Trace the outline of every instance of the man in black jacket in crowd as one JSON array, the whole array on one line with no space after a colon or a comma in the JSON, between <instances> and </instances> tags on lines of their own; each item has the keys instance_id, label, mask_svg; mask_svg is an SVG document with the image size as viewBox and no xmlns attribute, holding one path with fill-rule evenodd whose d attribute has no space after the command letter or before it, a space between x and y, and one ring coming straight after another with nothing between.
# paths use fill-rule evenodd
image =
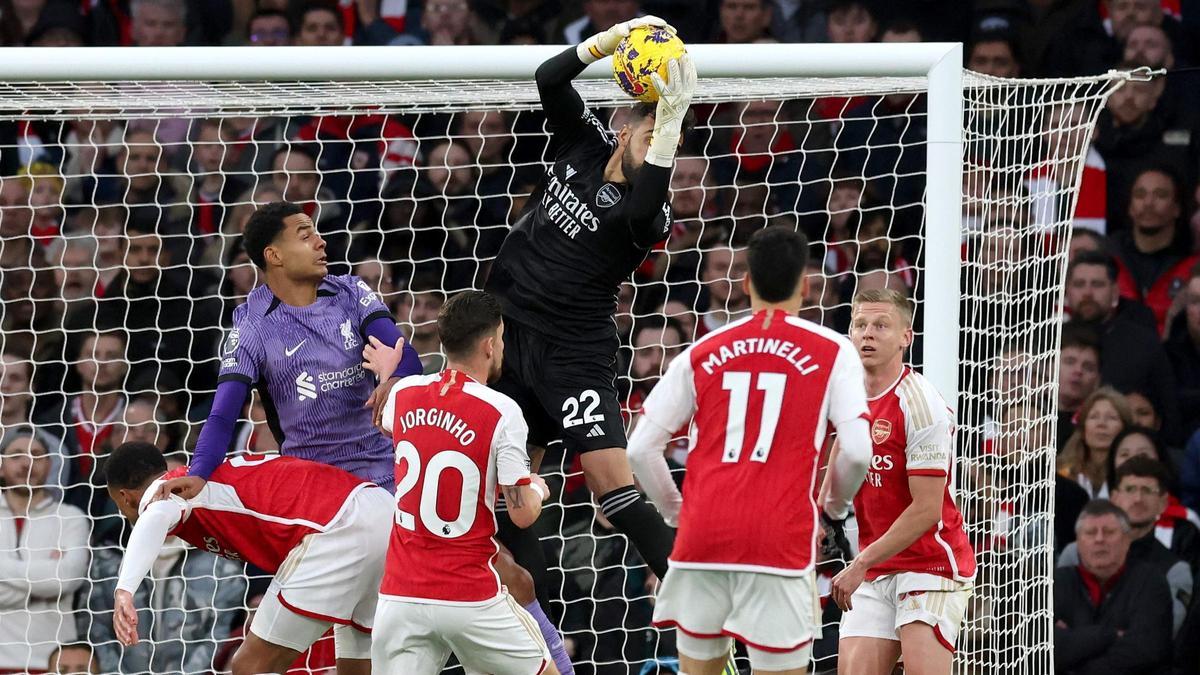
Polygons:
<instances>
[{"instance_id":1,"label":"man in black jacket in crowd","mask_svg":"<svg viewBox=\"0 0 1200 675\"><path fill-rule=\"evenodd\" d=\"M1077 541L1080 562L1078 566L1057 568L1054 581L1055 649L1055 672L1065 675L1121 674L1130 675L1165 672L1171 657L1172 617L1170 591L1165 578L1147 565L1127 559L1131 540L1131 525L1124 512L1109 501L1100 499L1091 501L1084 509L1077 524Z\"/></svg>"},{"instance_id":2,"label":"man in black jacket in crowd","mask_svg":"<svg viewBox=\"0 0 1200 675\"><path fill-rule=\"evenodd\" d=\"M1115 260L1107 254L1091 251L1080 251L1069 264L1065 294L1066 308L1072 319L1092 326L1100 340L1100 366L1101 382L1112 386L1122 392L1137 391L1149 392L1164 421L1164 430L1171 441L1176 440L1175 432L1179 415L1175 394L1175 381L1169 361L1158 334L1153 312L1142 303L1121 297L1117 282L1118 270Z\"/></svg>"}]
</instances>

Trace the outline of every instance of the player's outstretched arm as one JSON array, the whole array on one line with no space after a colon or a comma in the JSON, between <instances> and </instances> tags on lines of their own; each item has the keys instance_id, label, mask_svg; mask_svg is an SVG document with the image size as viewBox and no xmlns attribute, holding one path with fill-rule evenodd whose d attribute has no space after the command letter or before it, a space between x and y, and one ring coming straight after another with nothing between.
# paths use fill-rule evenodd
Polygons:
<instances>
[{"instance_id":1,"label":"player's outstretched arm","mask_svg":"<svg viewBox=\"0 0 1200 675\"><path fill-rule=\"evenodd\" d=\"M868 421L860 416L837 424L838 440L831 454L825 482L826 488L821 489L824 496L822 507L826 515L833 520L842 520L846 518L850 507L864 480L869 468L872 451Z\"/></svg>"},{"instance_id":2,"label":"player's outstretched arm","mask_svg":"<svg viewBox=\"0 0 1200 675\"><path fill-rule=\"evenodd\" d=\"M541 103L551 130L556 133L569 132L587 123L584 119L585 106L581 98L571 85L571 81L593 62L613 54L621 40L628 35L633 28L646 25L669 27L664 20L651 16L645 16L618 24L607 30L594 35L573 48L569 48L541 64L534 74Z\"/></svg>"},{"instance_id":3,"label":"player's outstretched arm","mask_svg":"<svg viewBox=\"0 0 1200 675\"><path fill-rule=\"evenodd\" d=\"M697 74L690 56L686 54L680 58L671 60L668 65L668 78L665 82L657 73L652 75L653 82L660 95L654 114L655 126L643 166L633 187L628 210L630 227L636 242L644 246L649 246L666 239L669 232L669 221L660 222L659 217L668 196L670 180L676 154L681 142L684 124L697 84Z\"/></svg>"},{"instance_id":4,"label":"player's outstretched arm","mask_svg":"<svg viewBox=\"0 0 1200 675\"><path fill-rule=\"evenodd\" d=\"M548 487L540 475L531 473L527 482L515 485L501 485L502 491L505 497L508 515L514 524L520 528L527 528L534 524L541 513L542 505L549 493Z\"/></svg>"},{"instance_id":5,"label":"player's outstretched arm","mask_svg":"<svg viewBox=\"0 0 1200 675\"><path fill-rule=\"evenodd\" d=\"M671 361L666 372L644 401L642 413L628 441L627 454L634 474L645 493L658 509L668 525L676 526L682 502L682 495L671 476L664 453L667 444L673 435L673 430L679 430L696 412L696 403L691 352L691 347Z\"/></svg>"},{"instance_id":6,"label":"player's outstretched arm","mask_svg":"<svg viewBox=\"0 0 1200 675\"><path fill-rule=\"evenodd\" d=\"M138 642L136 609L133 604L133 594L150 570L160 551L170 531L180 520L183 514L182 500L173 498L150 503L138 518L132 530L119 571L115 594L114 617L114 632L119 641L127 647Z\"/></svg>"},{"instance_id":7,"label":"player's outstretched arm","mask_svg":"<svg viewBox=\"0 0 1200 675\"><path fill-rule=\"evenodd\" d=\"M635 427L628 441L627 455L634 475L650 500L657 508L669 526L677 528L679 514L682 504L682 495L672 477L665 456L665 447L674 434L644 415Z\"/></svg>"},{"instance_id":8,"label":"player's outstretched arm","mask_svg":"<svg viewBox=\"0 0 1200 675\"><path fill-rule=\"evenodd\" d=\"M208 478L224 460L233 441L236 424L249 392L249 384L239 379L228 379L219 383L214 397L214 401L207 419L201 430L187 475L164 481L155 492L154 500L161 500L174 493L185 500L195 498L203 488Z\"/></svg>"}]
</instances>

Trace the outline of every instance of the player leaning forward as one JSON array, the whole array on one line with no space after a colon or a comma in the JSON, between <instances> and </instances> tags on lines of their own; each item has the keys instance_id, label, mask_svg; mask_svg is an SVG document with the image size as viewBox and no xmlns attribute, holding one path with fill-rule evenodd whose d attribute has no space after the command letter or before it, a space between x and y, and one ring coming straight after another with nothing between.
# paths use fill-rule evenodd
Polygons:
<instances>
[{"instance_id":1,"label":"player leaning forward","mask_svg":"<svg viewBox=\"0 0 1200 675\"><path fill-rule=\"evenodd\" d=\"M828 472L831 488L823 509L830 519L842 520L866 473L870 456L862 365L846 337L795 316L805 298L807 243L802 234L776 226L756 232L749 244L749 275L744 282L754 314L704 337L675 358L648 398L630 441L629 455L639 480L669 522L678 521L679 531L654 611L654 624L676 626L682 673L705 675L721 673L733 637L745 643L755 672L806 673L813 640L821 634L814 567L818 537L818 508L814 498L820 452L831 426L836 429L843 448ZM663 453L667 440L691 418L693 426L683 499L670 475Z\"/></svg>"},{"instance_id":2,"label":"player leaning forward","mask_svg":"<svg viewBox=\"0 0 1200 675\"><path fill-rule=\"evenodd\" d=\"M867 675L888 675L902 653L907 673L949 675L954 647L970 594L976 563L951 491L954 459L951 410L928 380L904 364L904 353L912 340L912 309L906 297L887 289L858 292L852 304L851 338L863 362L870 411L873 452L870 472L854 502L861 552L833 581L832 598L846 611L840 627L839 672Z\"/></svg>"},{"instance_id":3,"label":"player leaning forward","mask_svg":"<svg viewBox=\"0 0 1200 675\"><path fill-rule=\"evenodd\" d=\"M129 442L114 450L107 463L108 494L133 526L119 572L113 617L114 631L121 644L132 645L138 642L137 617L132 594L150 571L169 536L233 560L245 561L276 575L231 663L234 675L280 673L333 625L338 675L365 675L370 672L371 630L383 568L392 501L388 491L334 467L310 461L278 455L240 455L219 463L198 495L188 500L172 493L164 499L153 499L159 486L184 473L183 467L170 473L161 452L149 443Z\"/></svg>"},{"instance_id":4,"label":"player leaning forward","mask_svg":"<svg viewBox=\"0 0 1200 675\"><path fill-rule=\"evenodd\" d=\"M641 25L666 26L660 18L642 17L604 31L544 62L535 72L540 100L551 132L556 155L525 211L513 225L493 265L486 289L501 300L509 348L501 379L494 386L519 403L528 422L534 468L540 464L541 452L549 442L562 439L568 452L579 452L587 481L607 519L631 540L648 565L661 576L665 571L672 533L635 487L625 452L626 440L620 406L614 386L618 341L614 319L617 291L656 244L668 238L672 219L667 198L674 158L682 138L697 77L687 56L671 62L667 82L658 79L659 103L634 106L629 122L614 136L586 106L570 82L590 64L613 53L622 38ZM534 576L544 575L545 563L537 537L517 531L501 518L501 540Z\"/></svg>"},{"instance_id":5,"label":"player leaning forward","mask_svg":"<svg viewBox=\"0 0 1200 675\"><path fill-rule=\"evenodd\" d=\"M493 564L497 556L495 507L498 490L503 492L511 519L519 527L529 527L537 518L547 491L540 477L530 473L526 448L527 428L518 405L486 384L499 375L504 356L504 324L499 303L490 295L477 291L465 291L448 300L438 316L438 332L448 362L445 370L435 375L406 377L393 386L383 411L383 425L395 442L397 488L395 514L375 626L373 661L375 673L431 675L441 672L452 651L468 671L510 675L558 674L534 619L508 595Z\"/></svg>"}]
</instances>

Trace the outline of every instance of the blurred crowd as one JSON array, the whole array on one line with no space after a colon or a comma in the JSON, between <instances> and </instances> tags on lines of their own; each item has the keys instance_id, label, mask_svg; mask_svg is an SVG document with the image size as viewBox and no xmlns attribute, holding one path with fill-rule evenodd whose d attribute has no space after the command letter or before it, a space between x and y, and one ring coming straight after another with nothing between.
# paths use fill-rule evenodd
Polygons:
<instances>
[{"instance_id":1,"label":"blurred crowd","mask_svg":"<svg viewBox=\"0 0 1200 675\"><path fill-rule=\"evenodd\" d=\"M232 310L260 280L239 242L254 205L282 199L302 204L328 242L333 272L357 274L382 295L430 372L443 365L434 320L447 294L480 284L505 234L541 176L548 141L537 110L478 110L407 115L356 109L339 115L254 117L186 115L119 119L85 115L61 122L35 111L0 124L0 672L220 672L240 639L267 580L243 566L179 544L164 549L138 599L144 644L121 650L111 630L112 598L124 529L103 488L105 455L126 439L150 441L184 464L208 406ZM1108 99L1091 136L1075 133L1090 117L1084 101L1046 114L1026 146L1044 160L998 182L965 183L963 304L962 435L970 530L986 566L1022 541L1033 509L1016 490L1037 457L1056 456L1052 547L1060 565L1054 584L1056 666L1060 672L1196 672L1200 665L1200 613L1192 604L1192 577L1200 568L1200 165L1200 80L1181 72L1125 84ZM967 68L996 77L1069 77L1146 67L1176 71L1200 62L1200 2L1177 0L386 0L0 0L0 45L60 46L573 44L634 14L653 13L675 25L686 43L963 41ZM747 313L744 241L766 223L793 223L814 243L804 317L845 333L854 290L881 285L922 297L925 102L921 95L896 94L698 105L699 130L688 140L672 177L673 232L618 295L621 389L631 416L669 363L690 341ZM539 522L551 559L561 563L552 583L553 607L581 674L676 672L668 637L648 628L655 580L593 506L570 458L560 458L555 488L563 497ZM1035 299L1063 337L1060 354L1035 353L1027 341L978 338L997 331L1013 280L1002 272L1023 266L1028 287L1053 288L1025 258L1050 250L1043 235L1068 233L1065 298ZM248 404L236 448L277 450L260 404ZM834 665L837 609L829 603L819 669ZM331 667L332 648L323 642L304 658L314 672ZM669 455L681 473L686 464L686 438ZM1055 401L1036 384L1058 375ZM596 111L617 130L623 110ZM1077 203L1060 187L1081 180ZM920 314L918 331L939 318Z\"/></svg>"}]
</instances>

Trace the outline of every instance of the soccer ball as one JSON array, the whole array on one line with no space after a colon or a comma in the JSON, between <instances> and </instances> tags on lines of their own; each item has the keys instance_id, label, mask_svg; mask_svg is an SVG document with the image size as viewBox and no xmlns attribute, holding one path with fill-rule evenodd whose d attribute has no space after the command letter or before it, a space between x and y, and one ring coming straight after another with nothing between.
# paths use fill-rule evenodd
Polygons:
<instances>
[{"instance_id":1,"label":"soccer ball","mask_svg":"<svg viewBox=\"0 0 1200 675\"><path fill-rule=\"evenodd\" d=\"M622 91L639 101L651 103L658 101L659 95L652 82L651 75L656 72L664 81L668 79L668 61L683 56L686 52L685 45L676 34L663 28L643 26L634 29L618 45L612 59L614 77Z\"/></svg>"}]
</instances>

